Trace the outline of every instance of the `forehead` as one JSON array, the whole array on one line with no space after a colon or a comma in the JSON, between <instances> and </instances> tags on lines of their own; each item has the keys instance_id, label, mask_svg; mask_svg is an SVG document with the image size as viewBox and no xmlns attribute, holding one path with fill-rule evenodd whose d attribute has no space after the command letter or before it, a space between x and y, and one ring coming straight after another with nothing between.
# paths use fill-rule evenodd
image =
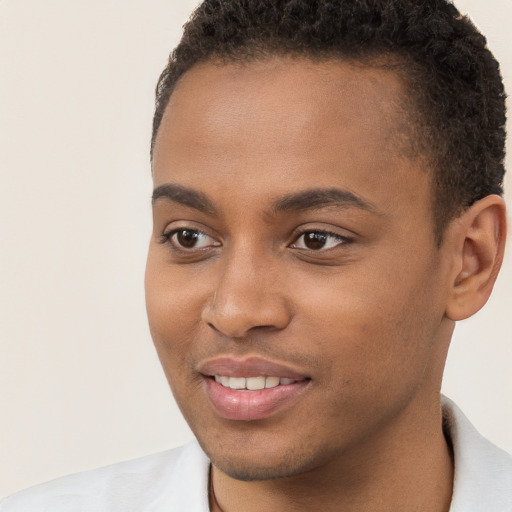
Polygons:
<instances>
[{"instance_id":1,"label":"forehead","mask_svg":"<svg viewBox=\"0 0 512 512\"><path fill-rule=\"evenodd\" d=\"M252 127L268 128L269 124L286 129L281 140L274 140L275 145L284 142L284 134L290 143L294 136L301 136L306 124L326 137L329 130L334 136L339 123L353 127L355 132L363 126L374 139L393 136L396 140L387 150L398 149L398 135L401 142L409 131L408 118L405 112L408 96L399 74L380 67L332 60L317 62L301 58L274 57L264 60L245 63L224 64L209 62L196 65L182 77L172 95L164 115L161 130L174 127L173 140L187 129L195 130L198 138L202 135L201 128L207 129L210 136L214 135L220 144L224 135L228 143L236 132L242 140L250 118Z\"/></svg>"},{"instance_id":2,"label":"forehead","mask_svg":"<svg viewBox=\"0 0 512 512\"><path fill-rule=\"evenodd\" d=\"M304 59L276 58L242 64L203 63L195 66L182 77L170 99L156 139L153 163L155 187L170 181L201 189L208 185L207 193L226 185L221 179L228 177L230 187L240 192L257 189L259 183L265 183L267 195L270 190L283 193L310 186L321 187L339 186L360 192L374 202L375 197L385 203L401 192L426 195L429 188L414 185L425 182L425 172L419 170L421 162L412 161L407 151L410 128L405 108L407 101L407 92L399 74L380 67L337 61L314 62Z\"/></svg>"}]
</instances>

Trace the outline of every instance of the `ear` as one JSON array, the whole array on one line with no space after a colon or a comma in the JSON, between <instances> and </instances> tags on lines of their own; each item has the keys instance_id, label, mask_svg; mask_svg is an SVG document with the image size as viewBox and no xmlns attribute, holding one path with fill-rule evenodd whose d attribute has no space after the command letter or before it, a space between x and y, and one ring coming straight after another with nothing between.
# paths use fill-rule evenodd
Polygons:
<instances>
[{"instance_id":1,"label":"ear","mask_svg":"<svg viewBox=\"0 0 512 512\"><path fill-rule=\"evenodd\" d=\"M460 320L470 317L484 306L490 295L501 266L503 260L506 234L506 211L505 204L502 198L496 195L489 195L475 203L462 214L454 223L450 232L454 258L454 263L450 295L447 305L446 314L452 321Z\"/></svg>"}]
</instances>

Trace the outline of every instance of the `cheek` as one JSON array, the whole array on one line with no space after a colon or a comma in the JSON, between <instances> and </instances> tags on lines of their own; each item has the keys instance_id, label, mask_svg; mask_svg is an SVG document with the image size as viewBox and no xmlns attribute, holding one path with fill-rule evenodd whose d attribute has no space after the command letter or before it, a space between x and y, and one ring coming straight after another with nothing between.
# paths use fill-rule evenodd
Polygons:
<instances>
[{"instance_id":1,"label":"cheek","mask_svg":"<svg viewBox=\"0 0 512 512\"><path fill-rule=\"evenodd\" d=\"M180 273L173 272L172 267L159 261L153 256L150 249L146 271L145 281L146 305L148 318L151 334L162 363L172 362L175 357L183 356L188 345L198 327L202 303L202 295L194 284L198 280L183 278Z\"/></svg>"},{"instance_id":2,"label":"cheek","mask_svg":"<svg viewBox=\"0 0 512 512\"><path fill-rule=\"evenodd\" d=\"M190 360L190 353L197 335L197 314L190 314L199 307L194 300L196 296L187 284L176 278L175 273L171 272L169 266L155 263L149 255L146 271L145 284L147 313L152 339L167 380L180 408L183 401L177 398L190 396L194 391L195 387L190 370L192 364Z\"/></svg>"},{"instance_id":3,"label":"cheek","mask_svg":"<svg viewBox=\"0 0 512 512\"><path fill-rule=\"evenodd\" d=\"M429 288L433 278L426 272L411 273L416 277L412 279L399 272L372 272L372 268L367 268L362 272L341 272L336 279L330 279L309 288L310 292L304 299L301 310L310 312L301 328L309 332L323 357L332 363L332 378L338 385L357 385L369 389L390 386L392 382L406 381L410 383L422 375L428 362L431 347L442 314L432 299L433 291Z\"/></svg>"}]
</instances>

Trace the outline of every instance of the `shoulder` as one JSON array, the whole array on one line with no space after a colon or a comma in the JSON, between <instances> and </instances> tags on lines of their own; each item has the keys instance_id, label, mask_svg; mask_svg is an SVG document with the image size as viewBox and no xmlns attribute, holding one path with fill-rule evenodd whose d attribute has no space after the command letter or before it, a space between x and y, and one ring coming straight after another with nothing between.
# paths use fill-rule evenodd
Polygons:
<instances>
[{"instance_id":1,"label":"shoulder","mask_svg":"<svg viewBox=\"0 0 512 512\"><path fill-rule=\"evenodd\" d=\"M453 445L455 471L452 504L449 512L479 512L483 510L490 512L512 511L512 456L481 436L457 406L447 398L443 398L443 414L446 431Z\"/></svg>"},{"instance_id":2,"label":"shoulder","mask_svg":"<svg viewBox=\"0 0 512 512\"><path fill-rule=\"evenodd\" d=\"M88 471L67 476L21 491L5 499L0 505L0 512L111 512L176 511L185 510L192 512L208 511L207 487L209 468L209 462L196 441L182 447Z\"/></svg>"}]
</instances>

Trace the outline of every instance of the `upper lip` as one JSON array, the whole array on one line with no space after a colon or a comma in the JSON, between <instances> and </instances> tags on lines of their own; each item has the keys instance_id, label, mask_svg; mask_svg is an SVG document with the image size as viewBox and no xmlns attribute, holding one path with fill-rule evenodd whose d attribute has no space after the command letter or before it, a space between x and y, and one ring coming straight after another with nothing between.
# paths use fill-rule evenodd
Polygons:
<instances>
[{"instance_id":1,"label":"upper lip","mask_svg":"<svg viewBox=\"0 0 512 512\"><path fill-rule=\"evenodd\" d=\"M210 359L198 365L198 370L202 375L213 376L246 377L273 376L298 380L303 380L308 378L305 374L285 364L278 363L257 357L252 357L243 359L232 357L217 357L219 358Z\"/></svg>"}]
</instances>

